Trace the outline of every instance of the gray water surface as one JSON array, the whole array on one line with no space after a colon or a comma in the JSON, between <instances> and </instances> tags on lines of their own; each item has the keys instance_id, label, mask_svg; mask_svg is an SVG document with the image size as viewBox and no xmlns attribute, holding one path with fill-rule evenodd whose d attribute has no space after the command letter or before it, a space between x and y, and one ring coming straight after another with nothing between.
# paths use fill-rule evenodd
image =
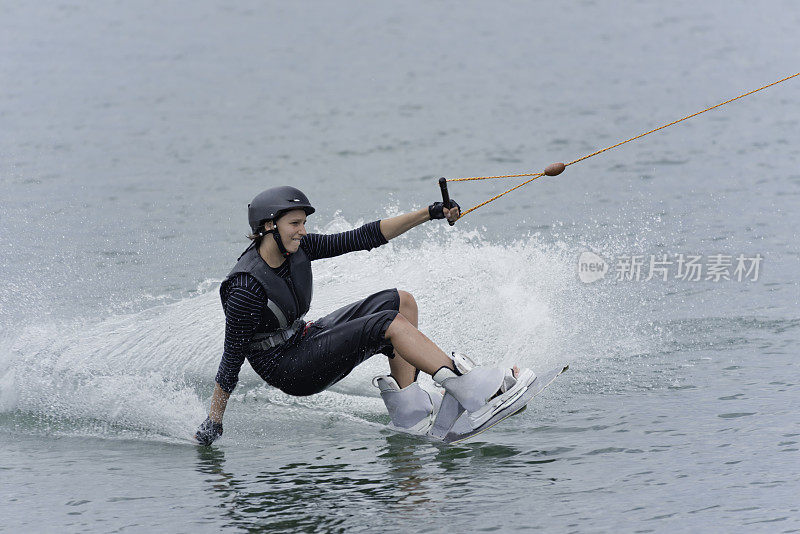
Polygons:
<instances>
[{"instance_id":1,"label":"gray water surface","mask_svg":"<svg viewBox=\"0 0 800 534\"><path fill-rule=\"evenodd\" d=\"M798 70L800 9L794 2L714 2L305 3L209 2L3 3L0 26L0 518L8 532L160 531L475 532L535 530L558 532L795 532L800 530L800 478L797 346L800 335L797 212L800 182L798 79L794 79L572 166L558 178L542 178L468 215L453 227L432 221L378 249L316 262L312 319L388 286L409 290L419 302L420 328L446 350L460 350L485 363L520 364L541 372L568 361L570 368L522 414L463 445L449 447L388 432L386 411L369 380L388 368L377 355L329 391L310 398L291 398L267 386L245 365L225 417L225 436L210 449L198 448L187 439L206 415L225 330L216 289L246 243L246 203L263 188L290 183L304 190L318 210L308 221L313 232L334 232L427 205L438 197L437 178L537 172L553 161L569 161L794 73ZM758 279L700 280L616 280L614 269L620 256L762 256ZM451 183L451 194L464 207L473 206L520 182L512 179ZM585 285L576 274L578 256L590 250L611 264L606 279Z\"/></svg>"}]
</instances>

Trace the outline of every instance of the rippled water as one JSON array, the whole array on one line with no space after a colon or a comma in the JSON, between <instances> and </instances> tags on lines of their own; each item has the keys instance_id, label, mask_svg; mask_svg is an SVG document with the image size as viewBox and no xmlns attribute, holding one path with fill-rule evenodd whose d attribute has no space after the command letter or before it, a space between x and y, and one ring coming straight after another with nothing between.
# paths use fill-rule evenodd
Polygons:
<instances>
[{"instance_id":1,"label":"rippled water","mask_svg":"<svg viewBox=\"0 0 800 534\"><path fill-rule=\"evenodd\" d=\"M800 11L794 3L692 2L618 4L585 3L263 5L259 3L45 3L4 5L0 25L0 270L0 514L8 531L217 530L359 532L546 530L560 532L788 532L800 530L798 437L798 225L800 107L795 79L573 166L557 178L541 179L463 218L454 228L431 222L377 250L316 262L313 318L387 286L412 291L420 305L422 330L448 350L461 350L485 362L521 363L541 372L567 361L571 367L525 413L463 445L448 447L389 433L384 406L368 380L386 369L385 361L374 357L329 391L311 398L292 398L264 385L246 365L226 414L224 437L211 449L199 449L186 439L205 415L222 347L223 319L216 288L245 244L245 205L262 188L287 182L303 188L318 209L309 222L314 231L333 232L428 204L438 196L437 178L538 171L551 161L568 161L794 73ZM615 265L621 256L742 255L763 257L757 281L616 280ZM451 194L466 208L520 181L452 183ZM590 250L611 264L605 280L584 285L576 274L578 256Z\"/></svg>"}]
</instances>

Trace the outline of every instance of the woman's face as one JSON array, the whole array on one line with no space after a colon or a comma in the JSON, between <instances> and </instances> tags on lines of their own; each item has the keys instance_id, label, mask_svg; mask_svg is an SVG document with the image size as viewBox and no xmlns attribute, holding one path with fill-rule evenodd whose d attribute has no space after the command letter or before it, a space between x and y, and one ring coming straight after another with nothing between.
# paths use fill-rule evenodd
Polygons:
<instances>
[{"instance_id":1,"label":"woman's face","mask_svg":"<svg viewBox=\"0 0 800 534\"><path fill-rule=\"evenodd\" d=\"M301 209L288 211L280 217L276 222L281 239L285 248L289 253L293 253L297 251L299 247L301 238L307 234L305 229L306 215L305 211ZM271 224L267 223L267 228L271 229Z\"/></svg>"}]
</instances>

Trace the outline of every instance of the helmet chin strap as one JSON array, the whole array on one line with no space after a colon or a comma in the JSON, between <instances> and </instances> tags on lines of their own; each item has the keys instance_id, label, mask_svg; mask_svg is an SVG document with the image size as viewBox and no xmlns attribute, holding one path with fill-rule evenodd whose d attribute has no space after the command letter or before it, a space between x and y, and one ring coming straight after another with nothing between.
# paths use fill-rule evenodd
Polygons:
<instances>
[{"instance_id":1,"label":"helmet chin strap","mask_svg":"<svg viewBox=\"0 0 800 534\"><path fill-rule=\"evenodd\" d=\"M279 250L283 257L288 257L290 254L283 245L281 237L278 230L277 226L276 224L270 232L274 238L277 244Z\"/></svg>"}]
</instances>

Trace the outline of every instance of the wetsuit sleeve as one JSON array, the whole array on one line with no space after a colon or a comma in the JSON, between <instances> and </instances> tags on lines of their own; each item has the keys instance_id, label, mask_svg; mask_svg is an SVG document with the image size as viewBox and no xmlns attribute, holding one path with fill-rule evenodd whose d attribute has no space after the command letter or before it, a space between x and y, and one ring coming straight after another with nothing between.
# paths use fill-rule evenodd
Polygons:
<instances>
[{"instance_id":1,"label":"wetsuit sleeve","mask_svg":"<svg viewBox=\"0 0 800 534\"><path fill-rule=\"evenodd\" d=\"M380 231L380 219L366 224L356 229L340 233L327 235L321 234L308 234L301 239L301 246L311 260L333 257L354 251L367 250L383 245L388 242Z\"/></svg>"},{"instance_id":2,"label":"wetsuit sleeve","mask_svg":"<svg viewBox=\"0 0 800 534\"><path fill-rule=\"evenodd\" d=\"M252 339L258 325L259 320L267 299L265 292L258 282L250 275L242 273L232 280L225 306L226 324L224 350L216 377L216 381L225 392L231 393L237 384L239 372L245 359L246 347Z\"/></svg>"}]
</instances>

